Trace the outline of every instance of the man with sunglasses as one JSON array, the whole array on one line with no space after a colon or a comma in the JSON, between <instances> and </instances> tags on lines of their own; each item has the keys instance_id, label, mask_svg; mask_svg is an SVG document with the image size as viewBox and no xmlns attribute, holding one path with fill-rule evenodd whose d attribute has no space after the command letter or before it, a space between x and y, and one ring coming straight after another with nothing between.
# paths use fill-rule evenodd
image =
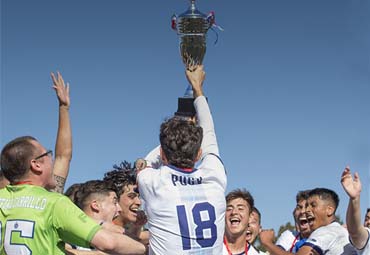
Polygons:
<instances>
[{"instance_id":1,"label":"man with sunglasses","mask_svg":"<svg viewBox=\"0 0 370 255\"><path fill-rule=\"evenodd\" d=\"M103 251L120 254L144 254L145 246L121 234L108 231L88 217L65 196L55 192L46 191L56 185L53 173L55 164L52 157L52 151L46 149L34 138L30 136L22 136L11 141L2 148L0 160L1 168L4 175L11 184L0 190L0 255L11 254L65 254L64 242L72 243L84 247L92 246Z\"/></svg>"}]
</instances>

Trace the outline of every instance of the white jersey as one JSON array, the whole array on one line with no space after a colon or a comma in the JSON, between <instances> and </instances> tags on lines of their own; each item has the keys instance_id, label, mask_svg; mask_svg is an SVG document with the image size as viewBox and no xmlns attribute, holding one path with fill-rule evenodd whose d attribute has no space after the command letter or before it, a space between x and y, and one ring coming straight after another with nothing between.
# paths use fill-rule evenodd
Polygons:
<instances>
[{"instance_id":1,"label":"white jersey","mask_svg":"<svg viewBox=\"0 0 370 255\"><path fill-rule=\"evenodd\" d=\"M232 255L267 255L267 253L260 251L253 246L254 245L248 244L248 249L247 254L245 252L237 253L230 254ZM228 251L225 244L223 244L223 251L222 255L230 255Z\"/></svg>"},{"instance_id":2,"label":"white jersey","mask_svg":"<svg viewBox=\"0 0 370 255\"><path fill-rule=\"evenodd\" d=\"M218 148L211 115L205 97L201 96L195 99L194 104L197 112L199 124L203 129L202 158L198 166L190 171L186 171L169 165L162 165L157 169L150 167L143 170L138 174L138 182L140 194L145 204L145 208L148 218L148 225L150 233L150 247L149 254L162 255L196 255L221 255L222 251L225 222L225 214L226 204L225 200L226 176L224 167L219 157ZM151 152L150 157L156 158Z\"/></svg>"},{"instance_id":3,"label":"white jersey","mask_svg":"<svg viewBox=\"0 0 370 255\"><path fill-rule=\"evenodd\" d=\"M370 255L370 241L369 243L370 235L370 229L368 228L366 228L368 232L368 238L365 245L362 249L358 249L356 248L357 251L359 255Z\"/></svg>"},{"instance_id":4,"label":"white jersey","mask_svg":"<svg viewBox=\"0 0 370 255\"><path fill-rule=\"evenodd\" d=\"M306 240L304 239L302 239L299 232L295 230L285 230L279 237L277 241L276 240L276 245L283 249L284 250L293 253L297 253L297 252L300 247L296 247L296 243L297 244Z\"/></svg>"},{"instance_id":5,"label":"white jersey","mask_svg":"<svg viewBox=\"0 0 370 255\"><path fill-rule=\"evenodd\" d=\"M323 226L315 230L306 241L303 246L309 246L316 250L318 254L333 255L356 255L357 253L354 248L349 241L348 231L337 222L334 222L326 226Z\"/></svg>"}]
</instances>

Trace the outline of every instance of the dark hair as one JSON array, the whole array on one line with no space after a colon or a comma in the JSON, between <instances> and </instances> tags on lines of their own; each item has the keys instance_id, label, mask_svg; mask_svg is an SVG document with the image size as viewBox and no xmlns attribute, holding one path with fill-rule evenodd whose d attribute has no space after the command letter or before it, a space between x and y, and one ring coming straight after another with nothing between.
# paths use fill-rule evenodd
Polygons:
<instances>
[{"instance_id":1,"label":"dark hair","mask_svg":"<svg viewBox=\"0 0 370 255\"><path fill-rule=\"evenodd\" d=\"M64 195L68 197L74 202L75 200L75 195L79 188L81 187L82 183L74 183L76 184L72 184L65 192Z\"/></svg>"},{"instance_id":2,"label":"dark hair","mask_svg":"<svg viewBox=\"0 0 370 255\"><path fill-rule=\"evenodd\" d=\"M75 194L74 199L75 204L82 210L87 207L90 202L89 200L94 196L96 195L101 196L109 196L109 192L115 192L114 188L113 188L109 182L107 182L100 180L92 180L81 184Z\"/></svg>"},{"instance_id":3,"label":"dark hair","mask_svg":"<svg viewBox=\"0 0 370 255\"><path fill-rule=\"evenodd\" d=\"M367 208L366 214L370 212L370 208Z\"/></svg>"},{"instance_id":4,"label":"dark hair","mask_svg":"<svg viewBox=\"0 0 370 255\"><path fill-rule=\"evenodd\" d=\"M30 169L30 162L35 153L36 146L30 141L38 141L34 137L28 136L23 136L14 139L4 146L1 152L1 170L6 178L12 183L19 181Z\"/></svg>"},{"instance_id":5,"label":"dark hair","mask_svg":"<svg viewBox=\"0 0 370 255\"><path fill-rule=\"evenodd\" d=\"M297 205L301 200L307 200L307 199L309 195L310 190L302 190L304 191L299 191L296 196L296 201Z\"/></svg>"},{"instance_id":6,"label":"dark hair","mask_svg":"<svg viewBox=\"0 0 370 255\"><path fill-rule=\"evenodd\" d=\"M132 164L126 161L122 161L119 165L113 165L113 170L109 171L104 174L104 178L103 180L107 182L110 182L114 189L118 197L124 193L124 188L128 186L129 185L135 185L136 183L136 173L135 168L130 165Z\"/></svg>"},{"instance_id":7,"label":"dark hair","mask_svg":"<svg viewBox=\"0 0 370 255\"><path fill-rule=\"evenodd\" d=\"M203 129L191 121L175 116L167 120L161 124L160 131L160 141L161 147L167 159L168 163L176 167L183 168L193 168L200 148L203 137Z\"/></svg>"},{"instance_id":8,"label":"dark hair","mask_svg":"<svg viewBox=\"0 0 370 255\"><path fill-rule=\"evenodd\" d=\"M309 192L309 197L316 196L317 196L322 200L328 201L333 203L335 207L334 214L339 204L339 198L337 194L332 190L324 188L315 188Z\"/></svg>"},{"instance_id":9,"label":"dark hair","mask_svg":"<svg viewBox=\"0 0 370 255\"><path fill-rule=\"evenodd\" d=\"M226 199L226 203L228 203L231 201L239 198L245 200L249 206L251 212L254 207L254 199L250 193L250 192L245 189L235 189L227 194Z\"/></svg>"},{"instance_id":10,"label":"dark hair","mask_svg":"<svg viewBox=\"0 0 370 255\"><path fill-rule=\"evenodd\" d=\"M259 210L255 207L253 207L251 212L253 213L253 212L257 214L259 217L259 223L261 226L261 214Z\"/></svg>"}]
</instances>

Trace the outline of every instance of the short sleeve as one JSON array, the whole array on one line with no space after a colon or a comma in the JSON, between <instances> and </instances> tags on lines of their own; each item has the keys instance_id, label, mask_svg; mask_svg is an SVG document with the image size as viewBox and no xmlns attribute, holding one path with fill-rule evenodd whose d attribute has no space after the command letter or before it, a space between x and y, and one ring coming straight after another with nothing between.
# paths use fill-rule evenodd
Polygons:
<instances>
[{"instance_id":1,"label":"short sleeve","mask_svg":"<svg viewBox=\"0 0 370 255\"><path fill-rule=\"evenodd\" d=\"M61 196L55 203L53 212L52 216L53 226L55 227L63 241L79 246L85 247L89 247L90 243L97 231L101 229L101 226L91 219L65 196Z\"/></svg>"}]
</instances>

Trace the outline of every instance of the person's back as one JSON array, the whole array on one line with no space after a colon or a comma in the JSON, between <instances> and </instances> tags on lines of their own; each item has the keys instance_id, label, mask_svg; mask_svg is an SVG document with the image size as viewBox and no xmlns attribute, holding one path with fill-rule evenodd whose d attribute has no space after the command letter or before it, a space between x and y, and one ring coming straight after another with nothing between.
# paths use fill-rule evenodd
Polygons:
<instances>
[{"instance_id":1,"label":"person's back","mask_svg":"<svg viewBox=\"0 0 370 255\"><path fill-rule=\"evenodd\" d=\"M148 217L150 236L150 253L159 255L198 254L218 255L222 253L226 203L224 197L226 186L226 176L224 167L219 157L218 148L212 117L201 87L204 79L204 72L202 66L198 66L194 72L187 71L187 77L193 88L195 98L194 102L199 126L190 120L176 116L162 123L160 134L162 166L158 169L150 168L141 171L138 175L138 182L140 194L145 202L145 207ZM193 165L201 158L200 162L197 166Z\"/></svg>"},{"instance_id":2,"label":"person's back","mask_svg":"<svg viewBox=\"0 0 370 255\"><path fill-rule=\"evenodd\" d=\"M0 191L0 218L1 240L1 255L10 254L64 254L64 243L59 241L62 236L63 240L83 246L88 247L89 243L100 227L90 219L81 211L66 197L60 194L46 191L44 188L32 185L9 185ZM78 217L72 217L67 220L64 219L69 215L78 215ZM69 229L68 233L62 230ZM83 235L86 239L80 239Z\"/></svg>"},{"instance_id":3,"label":"person's back","mask_svg":"<svg viewBox=\"0 0 370 255\"><path fill-rule=\"evenodd\" d=\"M224 193L226 182L223 167L219 160L215 156L210 156L205 158L203 162L198 168L193 171L188 173L174 167L167 166L163 166L159 169L148 169L141 172L140 177L142 186L150 186L152 189L145 189L145 197L155 197L155 202L150 201L145 204L149 220L149 226L151 233L151 247L155 254L163 254L153 249L165 242L164 250L181 252L181 254L187 254L186 251L203 248L202 251L222 249L222 241L218 243L218 247L214 246L216 239L221 239L224 231L224 217L219 217L225 214L225 204ZM208 165L217 166L216 171L215 168L203 167ZM201 253L204 254L217 254L215 253ZM169 254L180 254L175 252Z\"/></svg>"}]
</instances>

